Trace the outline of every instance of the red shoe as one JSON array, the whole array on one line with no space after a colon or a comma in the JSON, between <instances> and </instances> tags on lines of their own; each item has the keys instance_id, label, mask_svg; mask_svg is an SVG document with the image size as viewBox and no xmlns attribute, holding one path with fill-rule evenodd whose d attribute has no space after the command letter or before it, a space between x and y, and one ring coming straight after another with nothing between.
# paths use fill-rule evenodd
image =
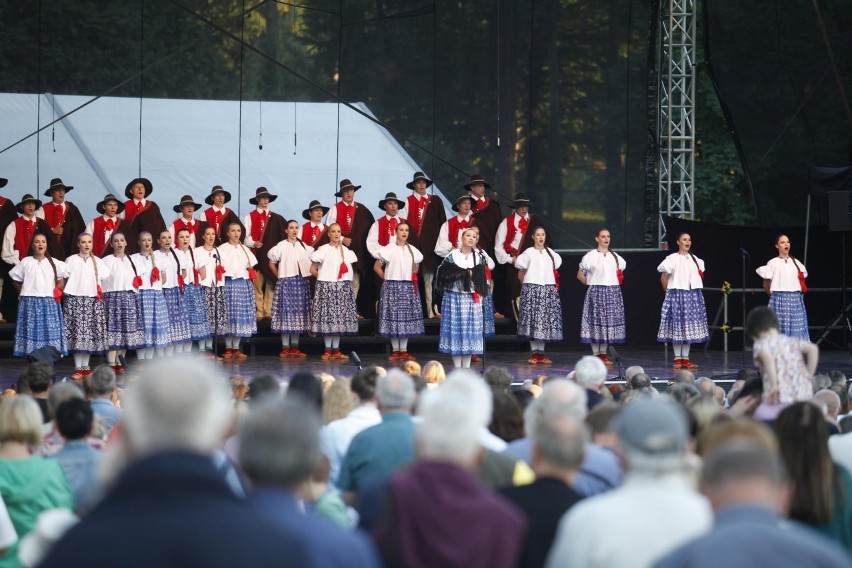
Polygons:
<instances>
[{"instance_id":1,"label":"red shoe","mask_svg":"<svg viewBox=\"0 0 852 568\"><path fill-rule=\"evenodd\" d=\"M291 348L290 351L290 357L295 358L306 358L307 354L301 351L297 348Z\"/></svg>"},{"instance_id":2,"label":"red shoe","mask_svg":"<svg viewBox=\"0 0 852 568\"><path fill-rule=\"evenodd\" d=\"M539 355L538 353L538 363L541 364L552 364L552 360L545 356L544 353L540 353Z\"/></svg>"},{"instance_id":3,"label":"red shoe","mask_svg":"<svg viewBox=\"0 0 852 568\"><path fill-rule=\"evenodd\" d=\"M90 367L83 367L82 372L83 376L90 376L92 373Z\"/></svg>"},{"instance_id":4,"label":"red shoe","mask_svg":"<svg viewBox=\"0 0 852 568\"><path fill-rule=\"evenodd\" d=\"M482 361L482 357L480 355L476 354L472 354L471 357L471 361L474 362L480 362Z\"/></svg>"},{"instance_id":5,"label":"red shoe","mask_svg":"<svg viewBox=\"0 0 852 568\"><path fill-rule=\"evenodd\" d=\"M84 375L83 374L83 370L82 368L78 368L74 370L76 371L71 375L72 380L82 380Z\"/></svg>"},{"instance_id":6,"label":"red shoe","mask_svg":"<svg viewBox=\"0 0 852 568\"><path fill-rule=\"evenodd\" d=\"M331 349L325 349L322 355L321 354L321 359L326 360L332 359L333 357L333 353Z\"/></svg>"},{"instance_id":7,"label":"red shoe","mask_svg":"<svg viewBox=\"0 0 852 568\"><path fill-rule=\"evenodd\" d=\"M402 357L401 358L401 353L398 351L394 351L388 356L388 361L394 362L399 361Z\"/></svg>"},{"instance_id":8,"label":"red shoe","mask_svg":"<svg viewBox=\"0 0 852 568\"><path fill-rule=\"evenodd\" d=\"M230 348L226 348L226 349L222 357L224 360L228 360L232 358L234 350L235 349Z\"/></svg>"},{"instance_id":9,"label":"red shoe","mask_svg":"<svg viewBox=\"0 0 852 568\"><path fill-rule=\"evenodd\" d=\"M283 347L279 353L279 357L282 358L288 358L292 356L292 350L289 348L285 347L284 349Z\"/></svg>"},{"instance_id":10,"label":"red shoe","mask_svg":"<svg viewBox=\"0 0 852 568\"><path fill-rule=\"evenodd\" d=\"M399 357L400 355L400 360L412 361L416 361L416 358L412 354L407 351L401 351Z\"/></svg>"},{"instance_id":11,"label":"red shoe","mask_svg":"<svg viewBox=\"0 0 852 568\"><path fill-rule=\"evenodd\" d=\"M681 367L682 369L693 370L698 369L698 365L694 363L693 363L688 359L685 358L681 360Z\"/></svg>"},{"instance_id":12,"label":"red shoe","mask_svg":"<svg viewBox=\"0 0 852 568\"><path fill-rule=\"evenodd\" d=\"M677 370L682 368L682 363L683 359L681 358L675 358L674 360L673 369Z\"/></svg>"},{"instance_id":13,"label":"red shoe","mask_svg":"<svg viewBox=\"0 0 852 568\"><path fill-rule=\"evenodd\" d=\"M238 360L244 360L248 358L248 355L243 352L240 350L235 348L232 354L232 358Z\"/></svg>"},{"instance_id":14,"label":"red shoe","mask_svg":"<svg viewBox=\"0 0 852 568\"><path fill-rule=\"evenodd\" d=\"M606 354L601 353L596 356L604 363L606 367L613 367L613 361L609 360Z\"/></svg>"},{"instance_id":15,"label":"red shoe","mask_svg":"<svg viewBox=\"0 0 852 568\"><path fill-rule=\"evenodd\" d=\"M539 357L537 353L532 353L529 359L528 360L528 364L533 365L535 365L539 363Z\"/></svg>"},{"instance_id":16,"label":"red shoe","mask_svg":"<svg viewBox=\"0 0 852 568\"><path fill-rule=\"evenodd\" d=\"M340 349L335 349L332 355L334 359L343 360L349 359L348 358L347 354L342 353Z\"/></svg>"}]
</instances>

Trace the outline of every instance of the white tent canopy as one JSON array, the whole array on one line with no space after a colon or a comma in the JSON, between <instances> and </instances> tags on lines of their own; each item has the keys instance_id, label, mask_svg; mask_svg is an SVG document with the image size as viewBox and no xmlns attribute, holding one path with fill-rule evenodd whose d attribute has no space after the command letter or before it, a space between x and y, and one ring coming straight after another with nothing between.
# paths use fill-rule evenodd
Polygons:
<instances>
[{"instance_id":1,"label":"white tent canopy","mask_svg":"<svg viewBox=\"0 0 852 568\"><path fill-rule=\"evenodd\" d=\"M58 177L75 188L66 197L77 205L87 221L97 215L95 205L109 192L124 199L124 188L130 180L140 175L151 180L155 190L150 198L157 202L167 222L176 216L171 209L187 193L201 204L214 185L221 185L233 195L230 206L242 216L253 208L248 201L262 185L280 197L270 207L288 219L298 218L313 198L330 207L334 202L339 180L345 178L362 187L355 196L378 216L378 202L390 191L403 198L411 193L405 186L415 171L424 171L384 129L343 105L331 103L242 102L242 118L238 101L142 99L135 98L103 97L53 126L0 154L0 176L10 179L2 194L16 202L26 193L37 194L41 200L51 178ZM0 150L66 113L87 102L91 97L18 94L0 94ZM449 200L433 185L448 211ZM370 113L360 102L357 108Z\"/></svg>"}]
</instances>

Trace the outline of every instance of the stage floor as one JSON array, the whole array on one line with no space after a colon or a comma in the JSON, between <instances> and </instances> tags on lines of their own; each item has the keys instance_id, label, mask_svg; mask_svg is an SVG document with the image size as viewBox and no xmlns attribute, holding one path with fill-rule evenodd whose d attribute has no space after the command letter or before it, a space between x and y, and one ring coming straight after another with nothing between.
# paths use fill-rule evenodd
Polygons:
<instances>
[{"instance_id":1,"label":"stage floor","mask_svg":"<svg viewBox=\"0 0 852 568\"><path fill-rule=\"evenodd\" d=\"M322 361L318 353L309 353L309 357L303 360L279 359L276 355L266 352L249 358L241 363L219 363L218 367L224 375L241 375L247 378L263 373L269 373L284 381L297 371L324 372L337 376L350 376L356 369L349 361L333 362ZM488 366L497 365L508 368L517 383L543 375L565 375L570 372L578 359L589 352L581 349L548 351L548 355L553 361L552 365L527 365L528 353L495 348L493 352L487 353L485 362ZM694 348L689 358L699 366L695 376L707 376L721 381L720 385L726 388L732 379L731 374L744 367L751 367L751 353L713 351ZM671 350L665 351L662 347L642 349L624 347L618 349L623 370L632 365L641 365L648 374L658 381L666 382L673 377ZM820 353L819 372L839 370L852 378L852 355L845 351L824 351ZM25 359L8 357L0 359L0 384L5 388L15 384L19 375L27 364ZM412 350L421 365L432 359L442 362L448 371L452 369L452 359L443 353ZM387 361L387 356L383 353L357 351L363 365L398 366ZM73 370L73 359L67 357L57 363L57 380L70 377ZM614 367L609 374L611 380L618 380L618 368ZM474 363L474 371L482 371L482 365ZM132 365L135 361L135 356L131 354L128 362ZM92 364L96 365L103 359L93 358ZM344 353L349 352L344 343Z\"/></svg>"}]
</instances>

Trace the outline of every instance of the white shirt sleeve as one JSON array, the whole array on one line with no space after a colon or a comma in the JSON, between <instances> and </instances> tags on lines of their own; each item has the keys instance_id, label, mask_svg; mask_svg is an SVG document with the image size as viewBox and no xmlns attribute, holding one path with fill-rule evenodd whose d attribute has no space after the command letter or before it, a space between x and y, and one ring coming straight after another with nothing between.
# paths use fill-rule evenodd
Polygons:
<instances>
[{"instance_id":1,"label":"white shirt sleeve","mask_svg":"<svg viewBox=\"0 0 852 568\"><path fill-rule=\"evenodd\" d=\"M501 264L506 264L511 263L511 255L504 250L502 244L505 240L508 232L508 222L506 218L504 218L499 225L497 231L496 236L494 241L495 245L494 253L497 261Z\"/></svg>"},{"instance_id":2,"label":"white shirt sleeve","mask_svg":"<svg viewBox=\"0 0 852 568\"><path fill-rule=\"evenodd\" d=\"M21 262L18 253L15 249L16 226L14 222L11 222L7 227L4 234L2 246L2 260L9 264L16 265Z\"/></svg>"},{"instance_id":3,"label":"white shirt sleeve","mask_svg":"<svg viewBox=\"0 0 852 568\"><path fill-rule=\"evenodd\" d=\"M250 248L254 246L254 242L251 236L252 229L251 214L249 213L244 216L243 223L245 227L245 233L244 244Z\"/></svg>"},{"instance_id":4,"label":"white shirt sleeve","mask_svg":"<svg viewBox=\"0 0 852 568\"><path fill-rule=\"evenodd\" d=\"M441 226L434 250L435 254L445 259L453 249L448 237L449 227L448 222L444 222Z\"/></svg>"},{"instance_id":5,"label":"white shirt sleeve","mask_svg":"<svg viewBox=\"0 0 852 568\"><path fill-rule=\"evenodd\" d=\"M378 221L375 221L370 228L366 239L366 243L367 249L370 253L373 258L379 258L379 250L381 247L378 240Z\"/></svg>"}]
</instances>

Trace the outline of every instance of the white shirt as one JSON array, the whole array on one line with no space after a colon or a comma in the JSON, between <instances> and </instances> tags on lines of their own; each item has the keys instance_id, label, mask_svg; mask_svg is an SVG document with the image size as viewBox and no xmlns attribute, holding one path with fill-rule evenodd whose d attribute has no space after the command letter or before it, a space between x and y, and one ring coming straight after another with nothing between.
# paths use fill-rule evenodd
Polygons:
<instances>
[{"instance_id":1,"label":"white shirt","mask_svg":"<svg viewBox=\"0 0 852 568\"><path fill-rule=\"evenodd\" d=\"M31 256L26 257L10 270L9 275L15 281L22 282L21 296L42 297L52 297L57 278L68 278L68 269L65 263L53 258L56 273L47 258L37 260Z\"/></svg>"},{"instance_id":2,"label":"white shirt","mask_svg":"<svg viewBox=\"0 0 852 568\"><path fill-rule=\"evenodd\" d=\"M404 246L400 246L394 242L378 249L378 259L385 263L384 270L384 279L394 281L412 281L412 273L423 260L423 255L417 248L410 245Z\"/></svg>"},{"instance_id":3,"label":"white shirt","mask_svg":"<svg viewBox=\"0 0 852 568\"><path fill-rule=\"evenodd\" d=\"M499 225L497 231L495 239L495 257L498 263L503 264L511 263L511 254L505 251L503 245L508 233L508 227L507 218L504 218ZM512 249L519 250L521 243L524 234L520 229L519 224L521 219L526 219L529 223L529 214L523 217L513 213L510 218L516 229L513 239L510 245ZM528 230L533 228L528 226Z\"/></svg>"},{"instance_id":4,"label":"white shirt","mask_svg":"<svg viewBox=\"0 0 852 568\"><path fill-rule=\"evenodd\" d=\"M134 272L130 257L126 255L120 258L113 255L108 255L103 259L103 263L109 268L109 276L103 280L102 288L104 292L129 291L136 291L133 285L133 280L137 274L141 277L143 281L150 276L149 272L142 273L143 266L135 265L137 273Z\"/></svg>"},{"instance_id":5,"label":"white shirt","mask_svg":"<svg viewBox=\"0 0 852 568\"><path fill-rule=\"evenodd\" d=\"M626 266L626 262L621 255L615 255L611 252L604 253L594 249L584 255L579 265L579 269L585 273L587 285L614 286L619 284L617 276L617 269L625 270Z\"/></svg>"},{"instance_id":6,"label":"white shirt","mask_svg":"<svg viewBox=\"0 0 852 568\"><path fill-rule=\"evenodd\" d=\"M756 269L757 274L762 278L771 281L770 287L770 291L793 291L797 292L801 291L801 287L798 277L798 271L801 270L806 278L808 275L807 271L802 263L797 260L795 261L791 258L784 259L776 257L767 262L767 264Z\"/></svg>"},{"instance_id":7,"label":"white shirt","mask_svg":"<svg viewBox=\"0 0 852 568\"><path fill-rule=\"evenodd\" d=\"M235 245L228 243L224 243L218 247L221 257L221 263L225 268L225 278L229 277L235 279L248 279L249 275L248 270L258 264L258 260L252 251L247 247L241 244Z\"/></svg>"},{"instance_id":8,"label":"white shirt","mask_svg":"<svg viewBox=\"0 0 852 568\"><path fill-rule=\"evenodd\" d=\"M195 254L195 248L189 247L186 251L179 248L177 250L179 256L182 254L186 262L186 271L185 276L187 285L195 285L194 269L199 271L199 286L201 283L201 273L202 271L206 273L206 269L210 260L206 254L202 255Z\"/></svg>"},{"instance_id":9,"label":"white shirt","mask_svg":"<svg viewBox=\"0 0 852 568\"><path fill-rule=\"evenodd\" d=\"M518 256L515 265L519 271L526 271L524 276L523 283L527 284L546 285L555 285L556 282L554 272L561 266L562 262L560 255L556 254L553 250L548 248L539 250L531 246Z\"/></svg>"},{"instance_id":10,"label":"white shirt","mask_svg":"<svg viewBox=\"0 0 852 568\"><path fill-rule=\"evenodd\" d=\"M460 249L454 249L448 256L452 255L455 265L461 268L472 268L477 264L481 264L483 255L488 268L493 270L495 263L488 254L480 249L476 249L473 253L462 253Z\"/></svg>"},{"instance_id":11,"label":"white shirt","mask_svg":"<svg viewBox=\"0 0 852 568\"><path fill-rule=\"evenodd\" d=\"M449 220L442 224L441 228L440 228L434 251L438 256L445 257L455 248L449 239ZM466 221L470 222L471 216L462 217L461 215L456 215L456 218L459 222ZM465 229L460 229L456 241L456 246L461 245L461 236Z\"/></svg>"},{"instance_id":12,"label":"white shirt","mask_svg":"<svg viewBox=\"0 0 852 568\"><path fill-rule=\"evenodd\" d=\"M368 250L374 259L379 259L379 249L382 245L379 244L379 220L376 220L372 225L368 233L366 241L367 250ZM391 219L396 219L398 224L406 219L402 215L398 214L397 216L393 217L386 215L384 217L389 223ZM396 237L395 232L392 232L395 234L389 235L389 243L395 241Z\"/></svg>"},{"instance_id":13,"label":"white shirt","mask_svg":"<svg viewBox=\"0 0 852 568\"><path fill-rule=\"evenodd\" d=\"M333 421L322 428L320 435L321 450L330 462L330 481L336 484L342 460L345 455L352 440L357 434L369 427L379 424L382 419L379 411L374 403L367 403L353 409L346 417Z\"/></svg>"},{"instance_id":14,"label":"white shirt","mask_svg":"<svg viewBox=\"0 0 852 568\"><path fill-rule=\"evenodd\" d=\"M852 474L852 433L837 435L829 436L828 443L831 456L833 461L844 467Z\"/></svg>"},{"instance_id":15,"label":"white shirt","mask_svg":"<svg viewBox=\"0 0 852 568\"><path fill-rule=\"evenodd\" d=\"M8 548L17 541L17 534L13 524L9 516L4 501L0 495L0 549L6 549Z\"/></svg>"},{"instance_id":16,"label":"white shirt","mask_svg":"<svg viewBox=\"0 0 852 568\"><path fill-rule=\"evenodd\" d=\"M707 499L691 489L684 474L671 474L652 477L633 473L628 475L621 486L611 491L577 503L562 517L546 564L548 568L569 566L586 567L618 567L646 568L674 549L709 530L713 522L713 514ZM612 544L613 535L617 535L617 545ZM664 535L660 533L660 527L665 527Z\"/></svg>"},{"instance_id":17,"label":"white shirt","mask_svg":"<svg viewBox=\"0 0 852 568\"><path fill-rule=\"evenodd\" d=\"M212 287L215 280L215 274L218 263L216 256L218 256L217 247L215 247L209 251L202 246L194 249L194 254L196 258L196 262L200 262L199 259L203 258L205 263L206 269L204 276L201 279L201 286ZM223 280L217 283L217 287L221 287L224 286L224 277Z\"/></svg>"},{"instance_id":18,"label":"white shirt","mask_svg":"<svg viewBox=\"0 0 852 568\"><path fill-rule=\"evenodd\" d=\"M85 232L92 235L93 239L95 238L94 233L94 221L98 218L97 217L91 220L85 227ZM100 244L103 244L109 246L113 230L108 230L107 231L105 227L104 236L104 242ZM106 215L100 216L106 221L112 219L117 224L119 220L118 216L114 217L110 217Z\"/></svg>"},{"instance_id":19,"label":"white shirt","mask_svg":"<svg viewBox=\"0 0 852 568\"><path fill-rule=\"evenodd\" d=\"M67 257L65 262L68 269L68 278L63 291L66 294L74 296L97 297L97 285L102 284L103 280L109 276L109 268L100 258L92 256L84 258L78 254Z\"/></svg>"},{"instance_id":20,"label":"white shirt","mask_svg":"<svg viewBox=\"0 0 852 568\"><path fill-rule=\"evenodd\" d=\"M245 237L244 242L247 247L253 247L255 243L251 236L252 230L252 224L251 213L244 215L243 223L245 227ZM267 227L271 216L272 212L268 209L262 209L256 206L256 211L259 213L266 213L267 217Z\"/></svg>"},{"instance_id":21,"label":"white shirt","mask_svg":"<svg viewBox=\"0 0 852 568\"><path fill-rule=\"evenodd\" d=\"M158 265L157 260L153 253L148 256L144 256L140 253L134 253L131 257L141 275L143 273L147 274L142 279L143 284L138 290L155 290L162 291L162 286L163 272L162 268ZM159 278L155 280L153 284L151 282L151 274L155 266L160 272Z\"/></svg>"},{"instance_id":22,"label":"white shirt","mask_svg":"<svg viewBox=\"0 0 852 568\"><path fill-rule=\"evenodd\" d=\"M186 272L190 265L189 261L182 252L172 248L170 251L166 252L159 250L154 251L155 262L160 271L161 275L165 275L165 281L162 286L163 289L170 289L179 286L178 277L179 273L183 275L186 283L188 282Z\"/></svg>"},{"instance_id":23,"label":"white shirt","mask_svg":"<svg viewBox=\"0 0 852 568\"><path fill-rule=\"evenodd\" d=\"M351 281L353 278L353 269L352 264L358 260L356 254L346 247L342 245L335 247L330 244L325 244L317 249L312 253L310 258L312 262L319 264L318 273L318 281L336 282L339 281ZM341 262L345 262L347 270L339 279L338 276Z\"/></svg>"},{"instance_id":24,"label":"white shirt","mask_svg":"<svg viewBox=\"0 0 852 568\"><path fill-rule=\"evenodd\" d=\"M704 261L689 254L681 254L677 252L667 256L657 269L661 273L667 273L669 276L667 289L681 289L686 290L703 288L703 281L699 274L699 269L703 272L705 268Z\"/></svg>"},{"instance_id":25,"label":"white shirt","mask_svg":"<svg viewBox=\"0 0 852 568\"><path fill-rule=\"evenodd\" d=\"M17 249L15 247L15 239L17 231L14 219L6 228L3 239L1 256L3 261L15 265L21 262ZM29 218L22 216L23 218L31 221L35 221L36 217Z\"/></svg>"},{"instance_id":26,"label":"white shirt","mask_svg":"<svg viewBox=\"0 0 852 568\"><path fill-rule=\"evenodd\" d=\"M296 276L310 277L311 255L316 249L297 240L292 242L285 239L280 242L271 249L267 255L269 260L278 265L278 279Z\"/></svg>"}]
</instances>

